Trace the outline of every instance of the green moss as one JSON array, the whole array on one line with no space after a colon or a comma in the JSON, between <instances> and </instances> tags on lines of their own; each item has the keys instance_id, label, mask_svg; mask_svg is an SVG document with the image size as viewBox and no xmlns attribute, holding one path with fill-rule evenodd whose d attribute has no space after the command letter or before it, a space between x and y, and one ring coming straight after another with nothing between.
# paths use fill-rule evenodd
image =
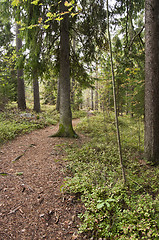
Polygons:
<instances>
[{"instance_id":1,"label":"green moss","mask_svg":"<svg viewBox=\"0 0 159 240\"><path fill-rule=\"evenodd\" d=\"M48 137L63 137L74 138L78 138L78 136L73 129L72 124L71 124L68 126L67 127L60 123L59 125L59 129L58 132Z\"/></svg>"}]
</instances>

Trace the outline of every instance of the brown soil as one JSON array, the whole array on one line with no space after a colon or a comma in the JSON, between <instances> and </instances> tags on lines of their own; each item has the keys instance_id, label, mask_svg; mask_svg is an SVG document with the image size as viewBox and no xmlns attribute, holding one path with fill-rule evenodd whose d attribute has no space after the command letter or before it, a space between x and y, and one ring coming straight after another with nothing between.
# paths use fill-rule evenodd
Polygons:
<instances>
[{"instance_id":1,"label":"brown soil","mask_svg":"<svg viewBox=\"0 0 159 240\"><path fill-rule=\"evenodd\" d=\"M64 160L65 152L63 143L73 144L76 142L80 144L84 139L83 135L78 139L54 138L49 138L48 136L56 132L59 126L51 126L44 129L38 130L31 133L20 136L2 146L0 150L0 232L0 240L16 239L17 240L38 240L43 239L56 240L87 239L77 234L77 226L79 223L78 214L83 211L83 206L76 196L63 194L60 189L66 175L65 168L66 164ZM73 124L77 124L79 120L74 120Z\"/></svg>"}]
</instances>

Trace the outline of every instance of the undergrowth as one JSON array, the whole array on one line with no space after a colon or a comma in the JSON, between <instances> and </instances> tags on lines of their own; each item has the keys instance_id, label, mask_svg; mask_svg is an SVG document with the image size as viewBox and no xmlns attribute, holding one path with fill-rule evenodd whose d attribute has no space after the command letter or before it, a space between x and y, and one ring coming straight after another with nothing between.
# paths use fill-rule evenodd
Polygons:
<instances>
[{"instance_id":1,"label":"undergrowth","mask_svg":"<svg viewBox=\"0 0 159 240\"><path fill-rule=\"evenodd\" d=\"M30 132L36 129L38 129L43 128L49 125L54 125L58 123L59 119L59 114L56 110L55 106L49 105L43 105L41 106L42 110L39 114L36 113L28 108L25 112L19 111L16 106L15 104L12 104L7 106L4 110L0 112L0 144L1 144L16 137L18 135ZM83 117L86 113L83 111L73 112L73 118Z\"/></svg>"},{"instance_id":2,"label":"undergrowth","mask_svg":"<svg viewBox=\"0 0 159 240\"><path fill-rule=\"evenodd\" d=\"M62 186L62 190L67 192L76 193L81 196L81 199L84 204L86 209L84 213L80 215L82 223L79 229L79 232L88 234L89 239L105 239L109 240L118 239L131 239L138 240L143 239L148 240L152 239L155 240L159 239L159 168L148 165L143 157L143 127L142 120L138 121L125 116L119 118L123 151L124 165L126 172L127 184L123 185L116 141L116 133L114 121L114 116L104 118L100 115L86 118L77 126L76 130L88 136L88 140L81 146L76 145L67 147L68 156L67 159L68 164L67 168L69 177L66 178L64 186Z\"/></svg>"}]
</instances>

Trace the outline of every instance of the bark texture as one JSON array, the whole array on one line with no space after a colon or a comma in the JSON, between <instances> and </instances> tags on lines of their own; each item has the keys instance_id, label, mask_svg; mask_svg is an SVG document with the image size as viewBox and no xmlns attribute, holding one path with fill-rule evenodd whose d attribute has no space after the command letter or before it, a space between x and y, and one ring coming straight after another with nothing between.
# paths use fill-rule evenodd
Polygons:
<instances>
[{"instance_id":1,"label":"bark texture","mask_svg":"<svg viewBox=\"0 0 159 240\"><path fill-rule=\"evenodd\" d=\"M72 115L70 101L70 64L69 55L70 51L69 38L69 15L66 13L67 9L65 5L65 0L62 0L60 4L60 10L65 13L63 16L63 20L61 20L60 25L61 23L60 30L60 116L59 131L53 136L66 137L77 137L77 136L74 131L72 125Z\"/></svg>"},{"instance_id":2,"label":"bark texture","mask_svg":"<svg viewBox=\"0 0 159 240\"><path fill-rule=\"evenodd\" d=\"M159 164L159 0L145 0L145 18L146 20L145 25L146 37L145 41L146 41L145 51L146 55L145 62L145 153L146 159L154 164Z\"/></svg>"},{"instance_id":3,"label":"bark texture","mask_svg":"<svg viewBox=\"0 0 159 240\"><path fill-rule=\"evenodd\" d=\"M22 110L25 110L26 108L25 91L24 81L23 76L23 68L22 68L20 63L18 64L17 73L17 88L18 104L18 108ZM16 47L17 57L20 57L20 51L22 47L22 40L19 36L19 33L20 25L16 24Z\"/></svg>"},{"instance_id":4,"label":"bark texture","mask_svg":"<svg viewBox=\"0 0 159 240\"><path fill-rule=\"evenodd\" d=\"M33 70L33 85L34 99L34 111L38 113L40 112L40 100L39 89L39 85L38 78L37 69L35 70Z\"/></svg>"},{"instance_id":5,"label":"bark texture","mask_svg":"<svg viewBox=\"0 0 159 240\"><path fill-rule=\"evenodd\" d=\"M57 89L57 96L56 105L56 109L59 113L60 109L60 81L58 78Z\"/></svg>"}]
</instances>

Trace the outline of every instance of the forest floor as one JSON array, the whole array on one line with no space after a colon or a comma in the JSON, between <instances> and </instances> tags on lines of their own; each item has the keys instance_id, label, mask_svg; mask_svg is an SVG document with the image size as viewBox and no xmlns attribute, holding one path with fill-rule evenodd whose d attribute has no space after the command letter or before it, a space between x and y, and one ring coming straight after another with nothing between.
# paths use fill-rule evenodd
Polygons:
<instances>
[{"instance_id":1,"label":"forest floor","mask_svg":"<svg viewBox=\"0 0 159 240\"><path fill-rule=\"evenodd\" d=\"M58 126L49 126L44 129L36 130L28 134L23 135L3 145L0 149L0 232L0 240L7 240L11 239L22 240L42 240L40 239L56 240L87 239L87 237L78 235L77 231L77 227L79 223L78 214L85 210L81 203L75 195L65 194L59 190L62 185L66 176L66 162L63 160L66 154L64 148L66 143L71 145L76 142L80 145L85 139L84 135L77 139L59 138L51 138L47 137L58 131ZM77 119L73 121L73 125L77 124L80 121Z\"/></svg>"}]
</instances>

